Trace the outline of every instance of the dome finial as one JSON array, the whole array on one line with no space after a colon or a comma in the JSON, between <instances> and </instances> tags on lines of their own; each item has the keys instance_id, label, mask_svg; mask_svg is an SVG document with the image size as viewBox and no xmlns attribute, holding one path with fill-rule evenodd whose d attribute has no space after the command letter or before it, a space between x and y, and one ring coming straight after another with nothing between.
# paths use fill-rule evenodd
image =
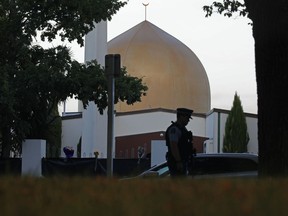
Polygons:
<instances>
[{"instance_id":1,"label":"dome finial","mask_svg":"<svg viewBox=\"0 0 288 216\"><path fill-rule=\"evenodd\" d=\"M141 3L144 5L145 9L145 20L146 22L147 14L147 6L150 4L148 3L144 4L146 3Z\"/></svg>"}]
</instances>

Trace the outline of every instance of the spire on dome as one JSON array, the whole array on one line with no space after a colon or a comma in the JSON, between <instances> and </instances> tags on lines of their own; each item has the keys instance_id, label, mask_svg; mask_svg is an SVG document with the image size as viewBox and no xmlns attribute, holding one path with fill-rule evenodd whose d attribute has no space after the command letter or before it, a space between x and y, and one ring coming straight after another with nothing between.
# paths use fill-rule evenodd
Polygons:
<instances>
[{"instance_id":1,"label":"spire on dome","mask_svg":"<svg viewBox=\"0 0 288 216\"><path fill-rule=\"evenodd\" d=\"M147 6L150 4L148 3L144 4L146 3L141 3L144 5L145 9L145 20L146 22L147 14Z\"/></svg>"}]
</instances>

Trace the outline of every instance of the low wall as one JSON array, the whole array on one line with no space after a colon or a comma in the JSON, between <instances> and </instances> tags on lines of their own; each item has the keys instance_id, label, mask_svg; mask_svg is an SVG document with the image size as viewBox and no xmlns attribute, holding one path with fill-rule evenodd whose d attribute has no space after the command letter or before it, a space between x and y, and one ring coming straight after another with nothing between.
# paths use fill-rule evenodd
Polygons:
<instances>
[{"instance_id":1,"label":"low wall","mask_svg":"<svg viewBox=\"0 0 288 216\"><path fill-rule=\"evenodd\" d=\"M89 177L98 176L106 176L106 159L98 159L96 164L95 158L42 158L41 163L42 172L42 176L46 177L57 176L85 176ZM146 159L141 159L139 164L138 159L113 159L113 176L118 177L131 176L136 175L150 168L150 160ZM8 158L6 159L0 159L0 176L11 175L21 176L22 158Z\"/></svg>"},{"instance_id":2,"label":"low wall","mask_svg":"<svg viewBox=\"0 0 288 216\"><path fill-rule=\"evenodd\" d=\"M0 159L0 176L6 176L4 175L13 176L21 176L21 172L22 160L21 158L2 158L4 159Z\"/></svg>"}]
</instances>

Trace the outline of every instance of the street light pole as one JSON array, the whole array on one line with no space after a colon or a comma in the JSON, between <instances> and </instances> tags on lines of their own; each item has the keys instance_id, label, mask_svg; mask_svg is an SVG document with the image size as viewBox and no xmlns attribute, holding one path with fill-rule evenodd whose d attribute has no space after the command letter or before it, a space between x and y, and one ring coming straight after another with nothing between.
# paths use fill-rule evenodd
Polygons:
<instances>
[{"instance_id":1,"label":"street light pole","mask_svg":"<svg viewBox=\"0 0 288 216\"><path fill-rule=\"evenodd\" d=\"M107 147L107 176L112 178L113 174L113 144L115 139L114 138L114 109L115 87L115 77L119 76L120 72L120 55L118 54L109 54L105 56L105 71L108 78L108 120Z\"/></svg>"}]
</instances>

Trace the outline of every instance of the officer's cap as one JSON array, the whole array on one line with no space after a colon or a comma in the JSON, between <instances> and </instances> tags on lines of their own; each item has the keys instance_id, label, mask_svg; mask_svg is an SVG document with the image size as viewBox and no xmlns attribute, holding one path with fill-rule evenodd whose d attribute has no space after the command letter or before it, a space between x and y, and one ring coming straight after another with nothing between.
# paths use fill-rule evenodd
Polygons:
<instances>
[{"instance_id":1,"label":"officer's cap","mask_svg":"<svg viewBox=\"0 0 288 216\"><path fill-rule=\"evenodd\" d=\"M193 110L185 108L177 108L177 114L184 115L185 116L189 116L190 119L192 119L191 114L192 116Z\"/></svg>"}]
</instances>

